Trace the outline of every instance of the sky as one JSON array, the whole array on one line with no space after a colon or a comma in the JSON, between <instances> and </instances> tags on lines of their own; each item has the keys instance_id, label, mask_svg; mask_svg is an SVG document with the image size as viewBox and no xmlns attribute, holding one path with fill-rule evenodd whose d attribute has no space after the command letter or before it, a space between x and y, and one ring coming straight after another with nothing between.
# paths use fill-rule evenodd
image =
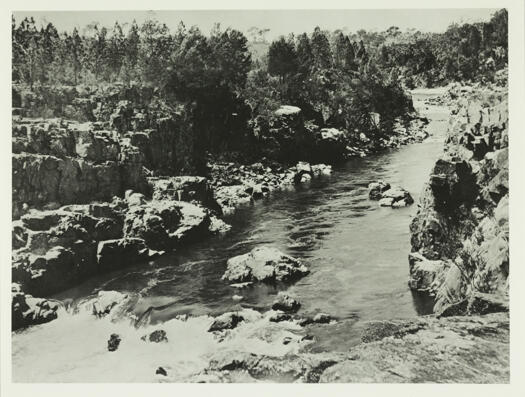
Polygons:
<instances>
[{"instance_id":1,"label":"sky","mask_svg":"<svg viewBox=\"0 0 525 397\"><path fill-rule=\"evenodd\" d=\"M497 9L480 8L482 9L403 9L345 10L216 10L122 11L36 11L13 12L15 19L19 21L27 16L32 16L38 25L51 22L61 31L72 31L75 26L81 31L87 25L95 21L109 28L118 20L120 24L130 23L135 19L139 24L151 17L167 24L173 32L182 19L186 27L197 25L203 33L209 33L214 23L219 22L222 28L232 27L245 33L253 26L270 29L266 36L268 40L290 33L311 32L317 25L322 29L333 30L346 28L350 32L355 32L361 29L372 31L383 31L392 26L397 26L402 30L413 28L425 32L443 32L452 22L474 22L488 20Z\"/></svg>"}]
</instances>

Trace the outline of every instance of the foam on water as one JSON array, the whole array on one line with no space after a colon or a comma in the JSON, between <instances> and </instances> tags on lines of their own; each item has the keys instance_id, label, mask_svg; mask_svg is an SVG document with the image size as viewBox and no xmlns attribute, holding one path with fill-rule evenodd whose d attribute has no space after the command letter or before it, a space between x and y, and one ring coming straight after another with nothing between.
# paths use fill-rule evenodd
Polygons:
<instances>
[{"instance_id":1,"label":"foam on water","mask_svg":"<svg viewBox=\"0 0 525 397\"><path fill-rule=\"evenodd\" d=\"M214 319L208 316L190 317L186 319L172 319L161 324L135 328L132 319L127 317L116 320L110 316L98 319L86 309L74 315L62 309L57 320L13 334L12 342L13 356L13 381L18 382L123 382L185 381L206 368L213 354L223 351L239 351L276 356L298 351L301 345L300 338L301 327L292 322L272 323L268 320L269 312L264 316L250 309L244 309L243 314L247 321L242 323L235 329L227 333L224 339L207 331ZM154 343L142 341L141 337L159 329L165 330L169 342ZM108 351L107 344L110 334L120 335L121 342L117 350L112 352ZM162 367L169 373L167 377L155 374L157 367ZM281 342L286 337L292 337L292 342L286 345Z\"/></svg>"}]
</instances>

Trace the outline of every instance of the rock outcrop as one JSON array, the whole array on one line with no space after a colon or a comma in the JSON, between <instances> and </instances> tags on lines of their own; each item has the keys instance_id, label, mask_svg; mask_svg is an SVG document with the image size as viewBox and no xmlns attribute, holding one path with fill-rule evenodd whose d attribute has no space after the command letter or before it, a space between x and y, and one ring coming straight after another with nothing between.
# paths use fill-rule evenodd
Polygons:
<instances>
[{"instance_id":1,"label":"rock outcrop","mask_svg":"<svg viewBox=\"0 0 525 397\"><path fill-rule=\"evenodd\" d=\"M495 300L505 302L508 298L509 252L508 198L508 121L506 87L490 87L490 89L476 87L470 90L457 92L443 157L437 161L422 195L418 212L411 224L410 287L414 290L428 293L435 298L434 312L439 313L454 313L458 314L475 313L480 301L479 294L491 294ZM504 310L505 304L493 304L489 302L484 305L498 311Z\"/></svg>"},{"instance_id":2,"label":"rock outcrop","mask_svg":"<svg viewBox=\"0 0 525 397\"><path fill-rule=\"evenodd\" d=\"M25 292L38 296L46 296L67 289L93 275L117 269L143 261L163 251L174 249L182 243L201 239L211 234L210 228L211 220L209 211L198 205L186 202L169 200L157 201L144 201L140 195L130 193L125 200L116 198L111 202L64 206L58 209L44 211L32 210L13 223L13 281L19 283Z\"/></svg>"},{"instance_id":3,"label":"rock outcrop","mask_svg":"<svg viewBox=\"0 0 525 397\"><path fill-rule=\"evenodd\" d=\"M211 357L208 367L190 380L197 382L254 382L261 380L279 382L314 383L428 383L509 383L509 313L498 313L474 317L460 316L441 318L427 316L412 320L375 321L368 324L362 333L362 342L345 352L301 353L290 352L284 355L273 355L258 354L247 351L221 351Z\"/></svg>"},{"instance_id":4,"label":"rock outcrop","mask_svg":"<svg viewBox=\"0 0 525 397\"><path fill-rule=\"evenodd\" d=\"M41 87L32 92L21 91L21 106L26 116L33 117L51 113L51 117L41 118L13 117L12 142L13 154L13 217L16 219L30 208L41 209L50 205L82 204L97 200L107 201L116 195L122 196L125 190L130 189L145 193L149 190L146 178L152 175L172 175L184 172L191 173L195 171L195 152L193 142L192 124L189 115L192 109L172 108L155 100L153 90L144 87L115 85L104 87ZM80 107L82 111L71 111L71 107ZM40 106L48 108L48 113L43 112Z\"/></svg>"},{"instance_id":5,"label":"rock outcrop","mask_svg":"<svg viewBox=\"0 0 525 397\"><path fill-rule=\"evenodd\" d=\"M320 377L320 382L363 383L494 383L509 382L509 351L508 314L499 314L476 317L450 317L446 319L437 319L429 317L414 321L380 322L371 324L362 337L365 342L352 349L348 358L327 368Z\"/></svg>"}]
</instances>

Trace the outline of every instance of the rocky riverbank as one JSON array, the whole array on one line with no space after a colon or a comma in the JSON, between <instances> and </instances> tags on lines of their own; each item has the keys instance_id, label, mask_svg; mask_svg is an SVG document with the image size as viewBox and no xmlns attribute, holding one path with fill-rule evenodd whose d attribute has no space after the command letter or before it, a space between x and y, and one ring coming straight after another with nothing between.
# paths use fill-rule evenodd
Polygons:
<instances>
[{"instance_id":1,"label":"rocky riverbank","mask_svg":"<svg viewBox=\"0 0 525 397\"><path fill-rule=\"evenodd\" d=\"M362 343L346 353L292 353L279 357L242 352L213 357L208 368L195 377L196 381L229 382L266 380L294 382L377 382L496 383L509 382L509 328L508 277L509 273L508 182L508 122L506 86L468 86L452 85L441 97L428 100L426 105L445 104L451 108L451 117L443 156L436 163L420 200L418 211L411 224L412 251L409 256L410 268L409 286L417 294L430 295L434 300L434 314L415 319L371 322L362 333ZM371 198L381 199L391 186L381 180L369 186Z\"/></svg>"},{"instance_id":2,"label":"rocky riverbank","mask_svg":"<svg viewBox=\"0 0 525 397\"><path fill-rule=\"evenodd\" d=\"M509 245L508 203L509 199L508 170L508 119L507 86L486 86L462 87L453 87L447 96L452 100L452 117L442 158L436 162L422 196L418 212L411 225L410 286L413 290L432 295L435 299L434 312L443 314L462 314L498 310L508 306ZM486 303L479 305L480 299Z\"/></svg>"},{"instance_id":3,"label":"rocky riverbank","mask_svg":"<svg viewBox=\"0 0 525 397\"><path fill-rule=\"evenodd\" d=\"M210 159L204 176L195 176L197 151L191 138L191 107L172 109L157 98L155 91L144 87L115 85L106 87L76 87L40 88L32 92L22 89L13 91L13 231L12 235L13 329L56 319L58 304L44 298L72 287L95 275L143 262L229 228L220 218L237 207L265 197L272 191L331 174L331 165L301 161L292 166L263 158L258 163L246 164ZM362 132L357 140L349 141L341 131L327 128L313 133L312 137L328 158L363 156L383 149L422 140L428 136L424 126L429 120L413 115L408 121L397 120L392 134L386 138L369 138ZM300 108L288 107L275 113L283 119L275 133L293 140L293 125L304 131ZM286 143L278 141L276 150ZM179 176L189 171L190 176Z\"/></svg>"},{"instance_id":4,"label":"rocky riverbank","mask_svg":"<svg viewBox=\"0 0 525 397\"><path fill-rule=\"evenodd\" d=\"M237 293L231 298L235 303L229 311L215 317L180 315L164 323L149 323L150 309L138 318L129 311L137 298L133 295L104 290L66 310L60 303L24 295L19 288L15 290L18 320L21 326L58 319L51 324L66 329L82 321L92 327L94 335L87 344L89 352L82 351L78 359L91 361L94 354L103 368L112 359L133 359L134 354L149 358L131 374L116 373L91 375L95 379L212 382L252 382L265 381L298 382L440 382L484 383L509 382L508 314L507 303L494 294L477 291L439 314L412 319L370 322L361 333L362 343L347 351L318 353L309 349L315 342L316 329L334 327L339 332L356 333L351 321L338 319L327 312L302 313L300 300L289 292L279 293L271 304L260 307L243 303L243 289L250 283L285 283L307 275L309 270L306 264L271 247L259 247L229 260L223 277ZM232 210L241 203L234 200L237 196L232 192L230 201L220 201L220 188L242 192L249 202L265 196L272 190L330 173L330 167L302 163L288 169L265 160L248 166L234 163L211 163L209 179L198 177L150 178L151 197L132 191L107 203L108 208L118 213L113 220L122 219L122 233L136 233L134 239L144 241L144 261L165 250L176 249L181 233L196 230L207 236L227 227L219 222L219 213ZM82 209L81 216L60 215L60 223L91 232L94 240L98 233L88 225L102 222L89 217L113 219L94 210L98 204L69 205L51 212L70 212L74 209ZM184 204L204 211L209 217L206 228L183 228L183 219L198 219L182 212ZM182 368L173 357L181 353L190 333L200 347ZM40 211L30 211L18 220L38 232L40 217L31 218ZM44 230L52 242L63 238L56 225ZM370 188L378 200L387 190L387 182ZM169 229L163 215L179 219L176 230ZM76 378L58 363L52 373L65 373ZM158 214L153 211L162 203L168 207ZM67 336L60 344L78 343ZM147 203L158 201L151 209ZM35 373L34 379L46 380ZM430 276L425 272L422 281ZM427 268L421 267L418 274Z\"/></svg>"}]
</instances>

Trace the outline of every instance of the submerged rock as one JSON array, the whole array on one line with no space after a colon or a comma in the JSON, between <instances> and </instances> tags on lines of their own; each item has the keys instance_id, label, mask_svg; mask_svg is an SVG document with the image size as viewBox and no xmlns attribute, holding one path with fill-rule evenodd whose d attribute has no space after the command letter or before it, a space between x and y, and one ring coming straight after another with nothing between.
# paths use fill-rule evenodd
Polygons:
<instances>
[{"instance_id":1,"label":"submerged rock","mask_svg":"<svg viewBox=\"0 0 525 397\"><path fill-rule=\"evenodd\" d=\"M311 324L329 324L333 319L331 315L324 313L318 313L315 315L316 316L303 318L298 321L301 326L305 326Z\"/></svg>"},{"instance_id":2,"label":"submerged rock","mask_svg":"<svg viewBox=\"0 0 525 397\"><path fill-rule=\"evenodd\" d=\"M227 262L227 269L222 278L223 279L237 282L260 281L290 281L301 277L309 273L307 267L298 260L290 256L284 254L275 248L266 246L254 248L251 252L231 258Z\"/></svg>"}]
</instances>

